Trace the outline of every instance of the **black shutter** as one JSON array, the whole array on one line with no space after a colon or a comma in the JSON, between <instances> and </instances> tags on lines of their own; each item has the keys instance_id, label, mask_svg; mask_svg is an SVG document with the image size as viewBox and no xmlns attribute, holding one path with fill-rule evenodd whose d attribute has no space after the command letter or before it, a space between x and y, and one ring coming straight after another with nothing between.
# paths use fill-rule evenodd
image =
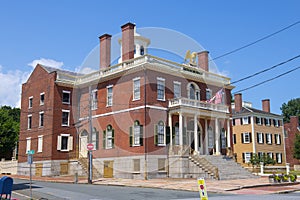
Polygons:
<instances>
[{"instance_id":1,"label":"black shutter","mask_svg":"<svg viewBox=\"0 0 300 200\"><path fill-rule=\"evenodd\" d=\"M129 132L129 143L131 148L133 145L133 130L132 129L134 128L130 127Z\"/></svg>"},{"instance_id":2,"label":"black shutter","mask_svg":"<svg viewBox=\"0 0 300 200\"><path fill-rule=\"evenodd\" d=\"M264 134L262 132L262 141L264 144Z\"/></svg>"},{"instance_id":3,"label":"black shutter","mask_svg":"<svg viewBox=\"0 0 300 200\"><path fill-rule=\"evenodd\" d=\"M267 138L268 134L265 134L266 142L267 145L268 143L268 136Z\"/></svg>"},{"instance_id":4,"label":"black shutter","mask_svg":"<svg viewBox=\"0 0 300 200\"><path fill-rule=\"evenodd\" d=\"M114 140L115 142L114 137L114 129L112 129L112 148L114 148Z\"/></svg>"},{"instance_id":5,"label":"black shutter","mask_svg":"<svg viewBox=\"0 0 300 200\"><path fill-rule=\"evenodd\" d=\"M168 125L166 128L166 144L170 144L170 136L171 138L170 133L170 128Z\"/></svg>"},{"instance_id":6,"label":"black shutter","mask_svg":"<svg viewBox=\"0 0 300 200\"><path fill-rule=\"evenodd\" d=\"M241 142L244 143L244 140L243 133L241 133Z\"/></svg>"},{"instance_id":7,"label":"black shutter","mask_svg":"<svg viewBox=\"0 0 300 200\"><path fill-rule=\"evenodd\" d=\"M234 127L235 125L235 119L232 119L232 123Z\"/></svg>"},{"instance_id":8,"label":"black shutter","mask_svg":"<svg viewBox=\"0 0 300 200\"><path fill-rule=\"evenodd\" d=\"M270 139L271 137L271 145L273 143L272 139L273 140L272 134L269 135L271 135Z\"/></svg>"},{"instance_id":9,"label":"black shutter","mask_svg":"<svg viewBox=\"0 0 300 200\"><path fill-rule=\"evenodd\" d=\"M249 140L250 144L252 141L252 135L253 134L249 133Z\"/></svg>"},{"instance_id":10,"label":"black shutter","mask_svg":"<svg viewBox=\"0 0 300 200\"><path fill-rule=\"evenodd\" d=\"M103 134L102 143L103 141L102 145L103 149L106 149L106 130L103 131Z\"/></svg>"},{"instance_id":11,"label":"black shutter","mask_svg":"<svg viewBox=\"0 0 300 200\"><path fill-rule=\"evenodd\" d=\"M243 118L240 118L240 124L243 125Z\"/></svg>"},{"instance_id":12,"label":"black shutter","mask_svg":"<svg viewBox=\"0 0 300 200\"><path fill-rule=\"evenodd\" d=\"M99 132L97 130L96 135L96 147L95 147L97 151L99 148Z\"/></svg>"},{"instance_id":13,"label":"black shutter","mask_svg":"<svg viewBox=\"0 0 300 200\"><path fill-rule=\"evenodd\" d=\"M140 126L140 146L143 146L143 138L144 140L143 133L143 126Z\"/></svg>"},{"instance_id":14,"label":"black shutter","mask_svg":"<svg viewBox=\"0 0 300 200\"><path fill-rule=\"evenodd\" d=\"M175 145L175 127L172 127L172 144Z\"/></svg>"},{"instance_id":15,"label":"black shutter","mask_svg":"<svg viewBox=\"0 0 300 200\"><path fill-rule=\"evenodd\" d=\"M158 125L155 125L154 128L155 129L154 132L154 144L157 145L158 145Z\"/></svg>"},{"instance_id":16,"label":"black shutter","mask_svg":"<svg viewBox=\"0 0 300 200\"><path fill-rule=\"evenodd\" d=\"M248 123L251 124L251 116L249 116L248 119Z\"/></svg>"},{"instance_id":17,"label":"black shutter","mask_svg":"<svg viewBox=\"0 0 300 200\"><path fill-rule=\"evenodd\" d=\"M259 133L257 131L257 143L259 143Z\"/></svg>"},{"instance_id":18,"label":"black shutter","mask_svg":"<svg viewBox=\"0 0 300 200\"><path fill-rule=\"evenodd\" d=\"M233 144L236 144L236 134L233 134Z\"/></svg>"},{"instance_id":19,"label":"black shutter","mask_svg":"<svg viewBox=\"0 0 300 200\"><path fill-rule=\"evenodd\" d=\"M281 135L279 133L279 144L281 144Z\"/></svg>"},{"instance_id":20,"label":"black shutter","mask_svg":"<svg viewBox=\"0 0 300 200\"><path fill-rule=\"evenodd\" d=\"M244 162L245 164L245 153L242 153L243 164Z\"/></svg>"}]
</instances>

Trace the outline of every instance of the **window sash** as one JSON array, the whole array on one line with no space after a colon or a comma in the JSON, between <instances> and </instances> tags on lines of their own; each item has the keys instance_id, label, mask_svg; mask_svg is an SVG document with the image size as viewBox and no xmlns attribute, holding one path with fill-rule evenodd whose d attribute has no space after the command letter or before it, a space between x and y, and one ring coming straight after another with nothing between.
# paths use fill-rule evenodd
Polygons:
<instances>
[{"instance_id":1,"label":"window sash","mask_svg":"<svg viewBox=\"0 0 300 200\"><path fill-rule=\"evenodd\" d=\"M113 100L113 90L112 86L108 87L107 88L107 106L112 106Z\"/></svg>"},{"instance_id":2,"label":"window sash","mask_svg":"<svg viewBox=\"0 0 300 200\"><path fill-rule=\"evenodd\" d=\"M272 135L270 133L266 133L266 143L268 144L272 144Z\"/></svg>"},{"instance_id":3,"label":"window sash","mask_svg":"<svg viewBox=\"0 0 300 200\"><path fill-rule=\"evenodd\" d=\"M165 136L164 125L158 124L157 129L158 143L159 144L165 144Z\"/></svg>"},{"instance_id":4,"label":"window sash","mask_svg":"<svg viewBox=\"0 0 300 200\"><path fill-rule=\"evenodd\" d=\"M106 133L106 148L108 149L113 147L113 142L112 141L113 139L112 134L112 130L107 130Z\"/></svg>"},{"instance_id":5,"label":"window sash","mask_svg":"<svg viewBox=\"0 0 300 200\"><path fill-rule=\"evenodd\" d=\"M39 127L43 127L44 125L44 112L40 112L39 115Z\"/></svg>"},{"instance_id":6,"label":"window sash","mask_svg":"<svg viewBox=\"0 0 300 200\"><path fill-rule=\"evenodd\" d=\"M45 95L46 94L42 93L40 95L40 105L44 105Z\"/></svg>"},{"instance_id":7,"label":"window sash","mask_svg":"<svg viewBox=\"0 0 300 200\"><path fill-rule=\"evenodd\" d=\"M251 153L250 152L246 152L245 154L244 152L245 162L245 163L249 163L251 159Z\"/></svg>"},{"instance_id":8,"label":"window sash","mask_svg":"<svg viewBox=\"0 0 300 200\"><path fill-rule=\"evenodd\" d=\"M27 127L29 131L32 127L32 115L28 115L28 127Z\"/></svg>"},{"instance_id":9,"label":"window sash","mask_svg":"<svg viewBox=\"0 0 300 200\"><path fill-rule=\"evenodd\" d=\"M133 100L139 100L140 98L140 79L137 79L133 81Z\"/></svg>"},{"instance_id":10,"label":"window sash","mask_svg":"<svg viewBox=\"0 0 300 200\"><path fill-rule=\"evenodd\" d=\"M29 150L30 152L31 148L31 137L27 138L26 139L26 155L28 152Z\"/></svg>"},{"instance_id":11,"label":"window sash","mask_svg":"<svg viewBox=\"0 0 300 200\"><path fill-rule=\"evenodd\" d=\"M32 108L33 104L33 97L29 97L28 106L28 108Z\"/></svg>"},{"instance_id":12,"label":"window sash","mask_svg":"<svg viewBox=\"0 0 300 200\"><path fill-rule=\"evenodd\" d=\"M210 100L212 97L212 90L210 89L206 89L206 100Z\"/></svg>"},{"instance_id":13,"label":"window sash","mask_svg":"<svg viewBox=\"0 0 300 200\"><path fill-rule=\"evenodd\" d=\"M63 91L62 102L65 104L70 104L70 91Z\"/></svg>"},{"instance_id":14,"label":"window sash","mask_svg":"<svg viewBox=\"0 0 300 200\"><path fill-rule=\"evenodd\" d=\"M157 100L165 100L165 81L163 80L157 80Z\"/></svg>"},{"instance_id":15,"label":"window sash","mask_svg":"<svg viewBox=\"0 0 300 200\"><path fill-rule=\"evenodd\" d=\"M66 110L64 111L63 109L62 114L62 126L69 126L69 124L70 112Z\"/></svg>"},{"instance_id":16,"label":"window sash","mask_svg":"<svg viewBox=\"0 0 300 200\"><path fill-rule=\"evenodd\" d=\"M260 144L264 143L263 137L263 133L257 133L258 139L258 143Z\"/></svg>"},{"instance_id":17,"label":"window sash","mask_svg":"<svg viewBox=\"0 0 300 200\"><path fill-rule=\"evenodd\" d=\"M98 97L97 96L98 92L99 91L95 90L93 91L92 92L92 109L94 110L98 108Z\"/></svg>"},{"instance_id":18,"label":"window sash","mask_svg":"<svg viewBox=\"0 0 300 200\"><path fill-rule=\"evenodd\" d=\"M179 83L174 83L174 98L180 98L181 96L181 84Z\"/></svg>"},{"instance_id":19,"label":"window sash","mask_svg":"<svg viewBox=\"0 0 300 200\"><path fill-rule=\"evenodd\" d=\"M244 133L243 135L244 139L244 143L250 143L250 133Z\"/></svg>"},{"instance_id":20,"label":"window sash","mask_svg":"<svg viewBox=\"0 0 300 200\"><path fill-rule=\"evenodd\" d=\"M38 136L38 152L42 152L43 146L43 136Z\"/></svg>"},{"instance_id":21,"label":"window sash","mask_svg":"<svg viewBox=\"0 0 300 200\"><path fill-rule=\"evenodd\" d=\"M134 128L134 135L133 133L134 140L133 145L135 146L139 146L140 144L140 129L141 129L139 125L135 125Z\"/></svg>"}]
</instances>

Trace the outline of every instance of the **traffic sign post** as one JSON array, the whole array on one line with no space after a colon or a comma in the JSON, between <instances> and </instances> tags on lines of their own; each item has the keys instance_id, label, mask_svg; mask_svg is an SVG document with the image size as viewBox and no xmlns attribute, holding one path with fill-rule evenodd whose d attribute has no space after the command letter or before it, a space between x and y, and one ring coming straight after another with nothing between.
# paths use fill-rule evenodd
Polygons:
<instances>
[{"instance_id":1,"label":"traffic sign post","mask_svg":"<svg viewBox=\"0 0 300 200\"><path fill-rule=\"evenodd\" d=\"M198 187L200 195L200 200L208 200L207 192L204 178L200 178L197 180L198 186Z\"/></svg>"},{"instance_id":2,"label":"traffic sign post","mask_svg":"<svg viewBox=\"0 0 300 200\"><path fill-rule=\"evenodd\" d=\"M27 151L28 155L28 163L30 166L30 199L32 199L32 170L33 156L34 152L35 154L34 150L29 150Z\"/></svg>"}]
</instances>

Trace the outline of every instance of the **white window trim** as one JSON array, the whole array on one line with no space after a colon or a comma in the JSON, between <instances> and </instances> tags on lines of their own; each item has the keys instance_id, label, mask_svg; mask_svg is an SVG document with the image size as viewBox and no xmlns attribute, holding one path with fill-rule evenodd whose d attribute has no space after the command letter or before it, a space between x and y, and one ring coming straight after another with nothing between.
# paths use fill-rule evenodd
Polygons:
<instances>
[{"instance_id":1,"label":"white window trim","mask_svg":"<svg viewBox=\"0 0 300 200\"><path fill-rule=\"evenodd\" d=\"M247 116L242 118L243 122L243 125L245 125L249 124L249 117Z\"/></svg>"},{"instance_id":2,"label":"white window trim","mask_svg":"<svg viewBox=\"0 0 300 200\"><path fill-rule=\"evenodd\" d=\"M267 138L266 139L266 144L272 144L272 134L270 133L266 133Z\"/></svg>"},{"instance_id":3,"label":"white window trim","mask_svg":"<svg viewBox=\"0 0 300 200\"><path fill-rule=\"evenodd\" d=\"M265 118L267 122L267 125L265 122L265 126L271 126L270 122L270 118Z\"/></svg>"},{"instance_id":4,"label":"white window trim","mask_svg":"<svg viewBox=\"0 0 300 200\"><path fill-rule=\"evenodd\" d=\"M111 107L113 104L113 85L108 85L107 87L106 85L106 90L107 94L106 99L106 107ZM112 88L111 99L111 104L109 104L109 97L108 99L109 95L108 90L110 88Z\"/></svg>"},{"instance_id":5,"label":"white window trim","mask_svg":"<svg viewBox=\"0 0 300 200\"><path fill-rule=\"evenodd\" d=\"M99 90L96 89L92 90L92 105L91 109L93 110L97 110L98 109L98 99L97 94L98 96L98 91ZM95 97L95 93L97 93L96 98L93 97ZM96 99L97 101L95 101Z\"/></svg>"},{"instance_id":6,"label":"white window trim","mask_svg":"<svg viewBox=\"0 0 300 200\"><path fill-rule=\"evenodd\" d=\"M31 130L32 129L32 114L29 114L27 117L27 130ZM31 127L29 127L29 118L31 118L31 124L30 125Z\"/></svg>"},{"instance_id":7,"label":"white window trim","mask_svg":"<svg viewBox=\"0 0 300 200\"><path fill-rule=\"evenodd\" d=\"M37 152L42 152L43 150L43 135L39 135L38 138L38 148ZM40 142L41 139L41 144Z\"/></svg>"},{"instance_id":8,"label":"white window trim","mask_svg":"<svg viewBox=\"0 0 300 200\"><path fill-rule=\"evenodd\" d=\"M33 96L30 96L28 99L28 107L29 109L32 108L33 102ZM30 103L30 99L31 101L31 106Z\"/></svg>"},{"instance_id":9,"label":"white window trim","mask_svg":"<svg viewBox=\"0 0 300 200\"><path fill-rule=\"evenodd\" d=\"M245 163L249 163L251 159L251 152L245 152L244 155Z\"/></svg>"},{"instance_id":10,"label":"white window trim","mask_svg":"<svg viewBox=\"0 0 300 200\"><path fill-rule=\"evenodd\" d=\"M64 112L65 112L69 113L68 116L68 122L66 126L66 124L62 124L62 126L67 127L68 127L70 123L70 110L62 110L62 116Z\"/></svg>"},{"instance_id":11,"label":"white window trim","mask_svg":"<svg viewBox=\"0 0 300 200\"><path fill-rule=\"evenodd\" d=\"M141 84L140 79L141 81L140 77L137 77L133 79L133 100L131 101L135 101L140 100L141 96L141 93L140 88ZM137 99L135 96L135 81L139 81L139 96Z\"/></svg>"},{"instance_id":12,"label":"white window trim","mask_svg":"<svg viewBox=\"0 0 300 200\"><path fill-rule=\"evenodd\" d=\"M105 143L106 141L106 149L112 149L113 147L112 139L113 137L112 136L113 132L112 134L113 130L111 127L111 130L106 129L106 136L105 141L106 139ZM110 138L111 141L111 145L109 147L108 142ZM111 134L111 136L108 135L109 131Z\"/></svg>"},{"instance_id":13,"label":"white window trim","mask_svg":"<svg viewBox=\"0 0 300 200\"><path fill-rule=\"evenodd\" d=\"M174 99L175 97L175 85L178 85L180 90L179 91L179 97L176 98L181 98L182 94L181 96L181 82L177 81L173 81L173 85L174 89L173 87L174 91Z\"/></svg>"},{"instance_id":14,"label":"white window trim","mask_svg":"<svg viewBox=\"0 0 300 200\"><path fill-rule=\"evenodd\" d=\"M62 99L62 103L65 104L70 104L71 100L71 94L70 96L71 92L72 91L63 90L62 93L64 94L65 93L69 94L69 101L68 102L64 102L64 99Z\"/></svg>"},{"instance_id":15,"label":"white window trim","mask_svg":"<svg viewBox=\"0 0 300 200\"><path fill-rule=\"evenodd\" d=\"M261 117L257 117L255 118L259 118L259 123L256 123L257 119L256 119L255 123L258 125L262 125L262 118Z\"/></svg>"},{"instance_id":16,"label":"white window trim","mask_svg":"<svg viewBox=\"0 0 300 200\"><path fill-rule=\"evenodd\" d=\"M166 125L163 121L164 137L163 135L164 139L163 143L159 143L159 135L157 131L157 138L158 136L157 142L157 146L166 146ZM159 123L156 125L159 126Z\"/></svg>"},{"instance_id":17,"label":"white window trim","mask_svg":"<svg viewBox=\"0 0 300 200\"><path fill-rule=\"evenodd\" d=\"M160 77L157 77L157 88L156 88L157 92L157 100L160 101L165 101L165 79ZM158 82L160 81L163 82L164 89L163 98L161 99L158 98L158 89L157 91L158 86Z\"/></svg>"},{"instance_id":18,"label":"white window trim","mask_svg":"<svg viewBox=\"0 0 300 200\"><path fill-rule=\"evenodd\" d=\"M57 146L57 150L63 152L68 152L72 150L73 150L73 136L72 136L69 134L60 134L59 136L58 134ZM62 137L68 137L68 140L67 149L61 149Z\"/></svg>"},{"instance_id":19,"label":"white window trim","mask_svg":"<svg viewBox=\"0 0 300 200\"><path fill-rule=\"evenodd\" d=\"M28 151L31 150L31 137L27 137L26 140L26 154L28 154Z\"/></svg>"},{"instance_id":20,"label":"white window trim","mask_svg":"<svg viewBox=\"0 0 300 200\"><path fill-rule=\"evenodd\" d=\"M281 164L282 162L282 153L276 153L276 160L278 164Z\"/></svg>"},{"instance_id":21,"label":"white window trim","mask_svg":"<svg viewBox=\"0 0 300 200\"><path fill-rule=\"evenodd\" d=\"M249 144L250 142L250 137L251 137L249 132L245 132L244 134L243 132L243 139L244 143ZM246 133L248 135L249 141L246 141Z\"/></svg>"},{"instance_id":22,"label":"white window trim","mask_svg":"<svg viewBox=\"0 0 300 200\"><path fill-rule=\"evenodd\" d=\"M42 112L39 112L39 128L44 127L44 125L45 119L44 121L45 114L43 117L43 126L41 126L41 114L44 114L44 111L40 111Z\"/></svg>"},{"instance_id":23,"label":"white window trim","mask_svg":"<svg viewBox=\"0 0 300 200\"><path fill-rule=\"evenodd\" d=\"M263 136L264 137L262 132L258 132L258 136L260 136L258 139L258 143L261 144L265 143L264 142Z\"/></svg>"},{"instance_id":24,"label":"white window trim","mask_svg":"<svg viewBox=\"0 0 300 200\"><path fill-rule=\"evenodd\" d=\"M43 93L40 93L40 105L44 105L45 101L44 103L45 99L45 92L41 92ZM41 97L43 94L44 98L43 102L41 101Z\"/></svg>"},{"instance_id":25,"label":"white window trim","mask_svg":"<svg viewBox=\"0 0 300 200\"><path fill-rule=\"evenodd\" d=\"M276 140L276 144L278 145L282 144L281 143L280 137L281 139L280 134L275 134Z\"/></svg>"}]
</instances>

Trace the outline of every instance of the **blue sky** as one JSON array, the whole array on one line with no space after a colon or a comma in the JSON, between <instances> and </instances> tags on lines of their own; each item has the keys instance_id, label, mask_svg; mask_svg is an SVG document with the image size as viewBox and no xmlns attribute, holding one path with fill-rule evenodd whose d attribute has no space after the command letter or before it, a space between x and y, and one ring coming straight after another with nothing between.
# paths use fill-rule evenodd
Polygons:
<instances>
[{"instance_id":1,"label":"blue sky","mask_svg":"<svg viewBox=\"0 0 300 200\"><path fill-rule=\"evenodd\" d=\"M145 1L141 0L137 1L73 1L69 0L53 1L46 0L42 1L7 1L1 0L0 6L0 105L9 105L14 106L19 105L20 93L20 84L26 81L35 64L42 61L52 66L73 71L81 66L86 57L99 43L98 36L107 33L114 35L120 33L120 26L130 21L136 24L137 28L150 27L159 27L173 30L184 34L195 40L205 49L209 51L212 58L216 57L250 43L300 20L300 1L294 0L280 1L276 0L228 1L215 0L207 1L163 1L159 0ZM220 72L229 76L233 81L279 63L300 54L300 23L293 27L240 51L214 61ZM272 112L279 114L281 105L293 98L298 98L300 89L299 79L300 69L289 74L258 87L243 92L243 100L252 102L254 107L260 109L262 99L270 98ZM234 92L278 75L294 68L300 66L300 59L295 60L254 78L235 84Z\"/></svg>"}]
</instances>

